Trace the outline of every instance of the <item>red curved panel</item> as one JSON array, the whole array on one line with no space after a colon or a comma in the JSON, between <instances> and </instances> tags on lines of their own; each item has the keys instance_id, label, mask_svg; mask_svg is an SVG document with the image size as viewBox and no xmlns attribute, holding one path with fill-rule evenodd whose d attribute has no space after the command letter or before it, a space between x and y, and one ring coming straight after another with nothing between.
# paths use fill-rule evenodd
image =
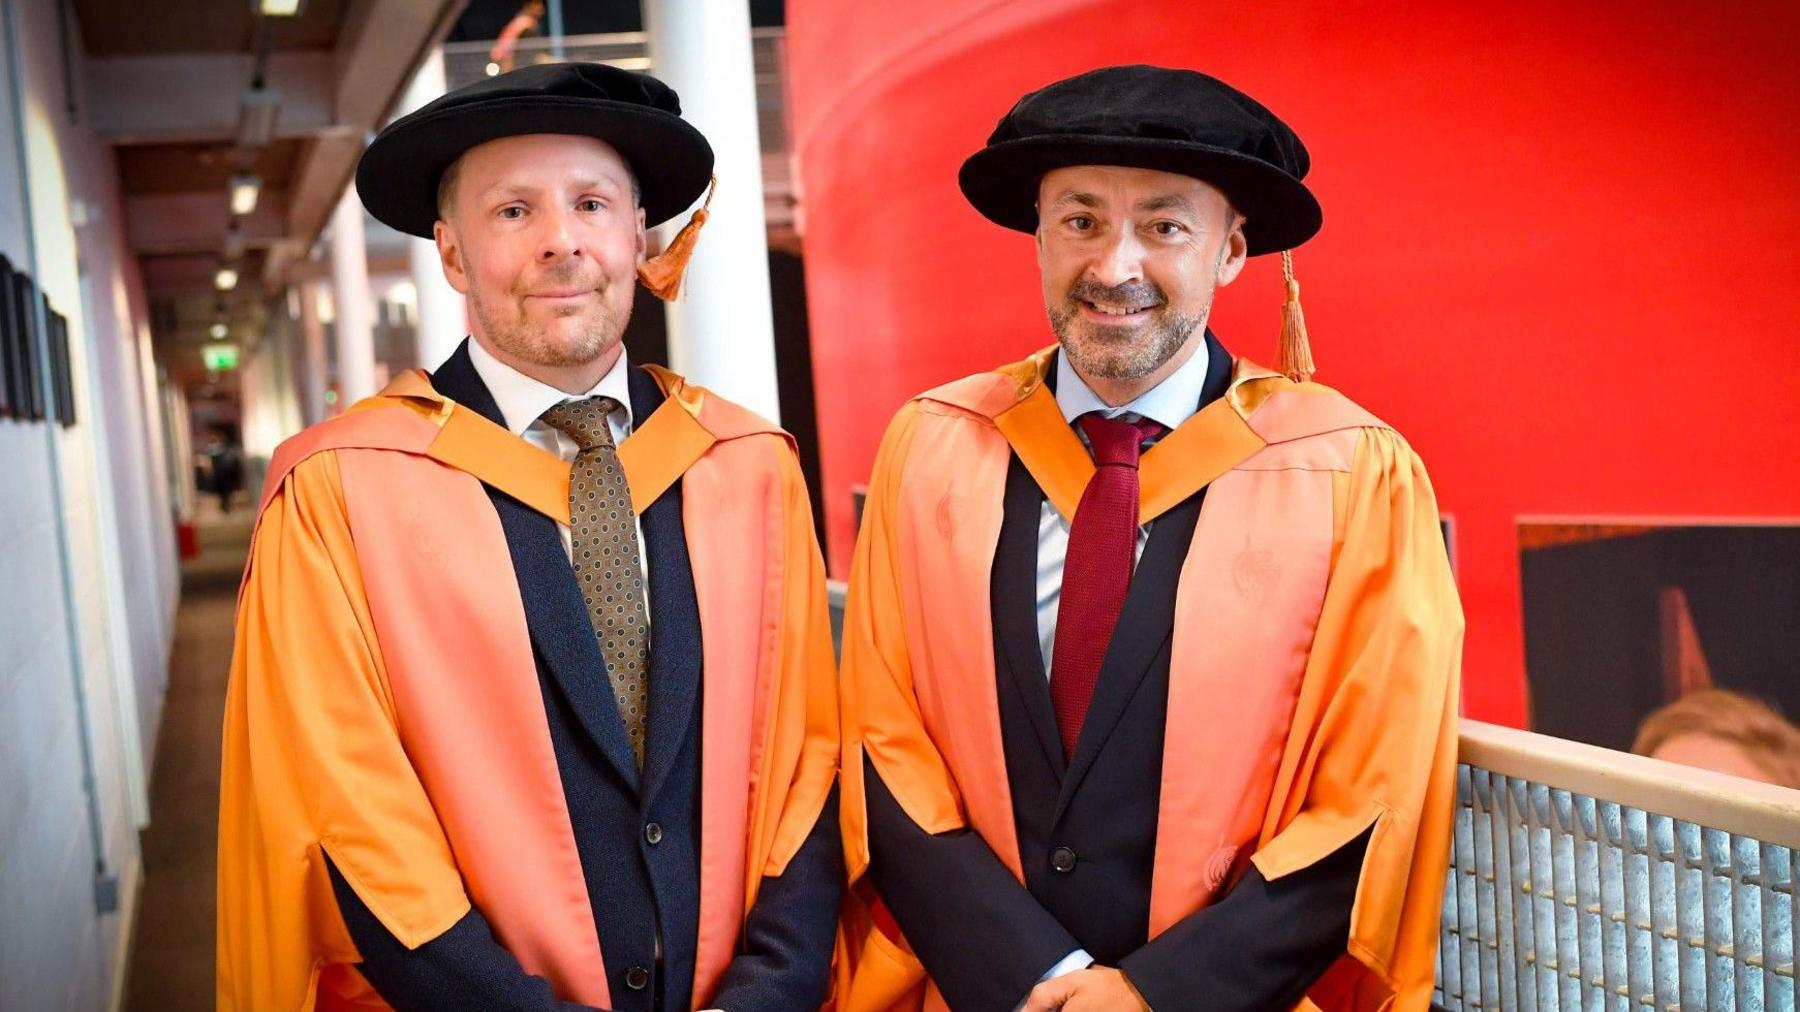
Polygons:
<instances>
[{"instance_id":1,"label":"red curved panel","mask_svg":"<svg viewBox=\"0 0 1800 1012\"><path fill-rule=\"evenodd\" d=\"M1294 126L1310 147L1326 229L1296 255L1320 376L1398 427L1424 455L1456 532L1455 555L1469 620L1465 696L1468 715L1519 725L1525 716L1517 516L1800 516L1800 267L1794 95L1800 94L1800 5L1761 0L1715 15L1669 0L1627 5L1318 3L1195 4L1186 0L854 3L789 0L789 57L831 559L840 573L853 543L850 488L865 479L886 418L911 393L1050 343L1031 240L984 222L960 197L954 173L1017 96L1056 78L1107 63L1146 62L1201 68L1254 94ZM1282 299L1276 263L1257 261L1218 301L1213 326L1231 350L1272 360Z\"/></svg>"}]
</instances>

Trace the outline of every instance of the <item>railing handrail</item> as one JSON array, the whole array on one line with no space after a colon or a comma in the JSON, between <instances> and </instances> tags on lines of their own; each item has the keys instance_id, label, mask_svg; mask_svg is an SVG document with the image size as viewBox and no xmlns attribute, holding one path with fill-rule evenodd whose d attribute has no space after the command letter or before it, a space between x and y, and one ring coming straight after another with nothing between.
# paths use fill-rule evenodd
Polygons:
<instances>
[{"instance_id":1,"label":"railing handrail","mask_svg":"<svg viewBox=\"0 0 1800 1012\"><path fill-rule=\"evenodd\" d=\"M1463 763L1509 777L1525 780L1777 845L1800 849L1800 791L1555 737L1466 719L1461 720L1459 758Z\"/></svg>"}]
</instances>

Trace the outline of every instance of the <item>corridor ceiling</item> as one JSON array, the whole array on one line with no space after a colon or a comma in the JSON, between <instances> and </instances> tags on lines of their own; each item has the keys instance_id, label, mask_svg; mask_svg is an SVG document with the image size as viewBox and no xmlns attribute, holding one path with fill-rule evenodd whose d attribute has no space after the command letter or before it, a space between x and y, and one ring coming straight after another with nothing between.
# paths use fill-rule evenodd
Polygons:
<instances>
[{"instance_id":1,"label":"corridor ceiling","mask_svg":"<svg viewBox=\"0 0 1800 1012\"><path fill-rule=\"evenodd\" d=\"M295 17L263 17L257 0L188 0L147 4L139 0L71 0L85 53L86 113L103 141L115 146L131 251L139 255L159 344L199 345L219 319L254 326L265 304L308 256L348 179L369 133L385 121L429 46L443 40L467 0L303 0ZM230 207L230 181L241 174L258 177L261 188L253 211L237 216ZM234 290L216 291L215 272L234 260L240 279ZM259 132L253 113L271 97L277 105L272 125ZM260 70L265 92L249 94Z\"/></svg>"}]
</instances>

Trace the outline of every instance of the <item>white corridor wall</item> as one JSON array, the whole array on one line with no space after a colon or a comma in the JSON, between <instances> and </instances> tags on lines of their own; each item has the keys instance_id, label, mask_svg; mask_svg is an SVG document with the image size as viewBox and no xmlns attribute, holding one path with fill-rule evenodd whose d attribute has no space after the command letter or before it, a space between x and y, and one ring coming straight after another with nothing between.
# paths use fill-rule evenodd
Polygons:
<instances>
[{"instance_id":1,"label":"white corridor wall","mask_svg":"<svg viewBox=\"0 0 1800 1012\"><path fill-rule=\"evenodd\" d=\"M18 270L29 271L69 326L78 425L0 419L0 1010L101 1009L116 1006L139 872L138 831L144 815L144 790L166 678L177 584L163 429L140 280L126 244L116 165L86 122L78 28L71 16L63 32L53 0L0 0L6 36L0 50L0 249ZM116 878L118 903L109 913L97 902L96 884Z\"/></svg>"}]
</instances>

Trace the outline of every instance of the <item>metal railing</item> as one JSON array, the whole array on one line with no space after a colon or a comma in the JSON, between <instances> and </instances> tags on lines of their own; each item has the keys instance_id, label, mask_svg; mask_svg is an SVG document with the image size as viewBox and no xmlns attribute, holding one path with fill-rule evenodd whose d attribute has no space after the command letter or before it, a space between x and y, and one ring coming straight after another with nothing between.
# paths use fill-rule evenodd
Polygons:
<instances>
[{"instance_id":1,"label":"metal railing","mask_svg":"<svg viewBox=\"0 0 1800 1012\"><path fill-rule=\"evenodd\" d=\"M1444 904L1436 1002L1446 1010L1739 1010L1753 1012L1795 1009L1792 931L1800 828L1800 792L1553 738L1465 720L1462 733L1455 828Z\"/></svg>"}]
</instances>

